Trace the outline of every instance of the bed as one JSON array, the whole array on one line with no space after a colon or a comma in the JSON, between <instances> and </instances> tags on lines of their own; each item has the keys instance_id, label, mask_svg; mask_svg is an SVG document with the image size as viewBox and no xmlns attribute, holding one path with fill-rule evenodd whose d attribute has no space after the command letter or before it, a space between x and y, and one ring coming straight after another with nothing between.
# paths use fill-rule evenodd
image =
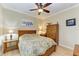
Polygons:
<instances>
[{"instance_id":1,"label":"bed","mask_svg":"<svg viewBox=\"0 0 79 59\"><path fill-rule=\"evenodd\" d=\"M55 41L53 41L57 39L58 41L57 37L55 38L54 36L54 39L49 37L45 37L37 35L36 34L36 30L18 30L19 38L19 50L21 55L24 56L45 56L52 55L50 54L56 51L56 47L58 44L59 43ZM57 31L58 29L57 24L55 25L53 25L57 27ZM55 32L54 34L56 35ZM56 31L56 33L57 33L57 32ZM50 42L50 43L49 44L49 42ZM42 48L41 49L41 47L42 47Z\"/></svg>"}]
</instances>

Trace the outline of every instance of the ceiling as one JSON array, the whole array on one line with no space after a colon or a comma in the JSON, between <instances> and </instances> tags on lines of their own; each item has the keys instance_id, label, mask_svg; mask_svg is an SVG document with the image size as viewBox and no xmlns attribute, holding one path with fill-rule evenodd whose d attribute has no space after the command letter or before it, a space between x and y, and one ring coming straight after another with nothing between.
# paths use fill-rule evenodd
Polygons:
<instances>
[{"instance_id":1,"label":"ceiling","mask_svg":"<svg viewBox=\"0 0 79 59\"><path fill-rule=\"evenodd\" d=\"M44 12L40 15L38 15L38 11L29 11L29 9L37 8L37 6L33 3L3 3L2 5L7 8L10 9L17 10L17 11L25 13L29 15L39 17L37 16L42 17L46 17L58 12L70 7L74 6L75 5L77 4L75 3L52 3L51 5L46 8L51 11L50 12L49 14Z\"/></svg>"}]
</instances>

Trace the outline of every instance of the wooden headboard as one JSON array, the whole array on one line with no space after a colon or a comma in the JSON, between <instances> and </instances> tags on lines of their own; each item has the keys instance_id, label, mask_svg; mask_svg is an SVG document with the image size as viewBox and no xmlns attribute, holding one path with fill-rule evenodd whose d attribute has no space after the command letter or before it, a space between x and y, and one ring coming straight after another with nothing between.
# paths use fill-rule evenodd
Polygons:
<instances>
[{"instance_id":1,"label":"wooden headboard","mask_svg":"<svg viewBox=\"0 0 79 59\"><path fill-rule=\"evenodd\" d=\"M18 33L19 37L25 34L36 34L36 30L18 30Z\"/></svg>"},{"instance_id":2,"label":"wooden headboard","mask_svg":"<svg viewBox=\"0 0 79 59\"><path fill-rule=\"evenodd\" d=\"M48 24L47 27L46 33L47 37L52 38L58 45L59 41L59 24Z\"/></svg>"}]
</instances>

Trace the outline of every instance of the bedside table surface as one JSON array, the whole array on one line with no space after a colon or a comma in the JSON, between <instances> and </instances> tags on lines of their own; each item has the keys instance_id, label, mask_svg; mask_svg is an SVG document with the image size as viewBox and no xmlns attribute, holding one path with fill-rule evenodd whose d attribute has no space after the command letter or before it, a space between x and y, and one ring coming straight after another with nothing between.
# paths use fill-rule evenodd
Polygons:
<instances>
[{"instance_id":1,"label":"bedside table surface","mask_svg":"<svg viewBox=\"0 0 79 59\"><path fill-rule=\"evenodd\" d=\"M17 39L13 40L15 39L11 40L5 40L2 42L8 42L19 41Z\"/></svg>"}]
</instances>

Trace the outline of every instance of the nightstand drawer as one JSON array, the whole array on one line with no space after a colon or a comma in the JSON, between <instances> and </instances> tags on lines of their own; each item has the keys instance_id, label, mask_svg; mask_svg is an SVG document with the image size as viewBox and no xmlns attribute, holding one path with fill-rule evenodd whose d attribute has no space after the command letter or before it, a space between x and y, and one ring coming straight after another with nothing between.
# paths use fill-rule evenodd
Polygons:
<instances>
[{"instance_id":1,"label":"nightstand drawer","mask_svg":"<svg viewBox=\"0 0 79 59\"><path fill-rule=\"evenodd\" d=\"M7 43L7 47L14 46L15 46L17 42L9 42L11 43Z\"/></svg>"},{"instance_id":2,"label":"nightstand drawer","mask_svg":"<svg viewBox=\"0 0 79 59\"><path fill-rule=\"evenodd\" d=\"M10 51L18 48L17 47L15 44L15 46L11 46L7 47L7 51Z\"/></svg>"}]
</instances>

